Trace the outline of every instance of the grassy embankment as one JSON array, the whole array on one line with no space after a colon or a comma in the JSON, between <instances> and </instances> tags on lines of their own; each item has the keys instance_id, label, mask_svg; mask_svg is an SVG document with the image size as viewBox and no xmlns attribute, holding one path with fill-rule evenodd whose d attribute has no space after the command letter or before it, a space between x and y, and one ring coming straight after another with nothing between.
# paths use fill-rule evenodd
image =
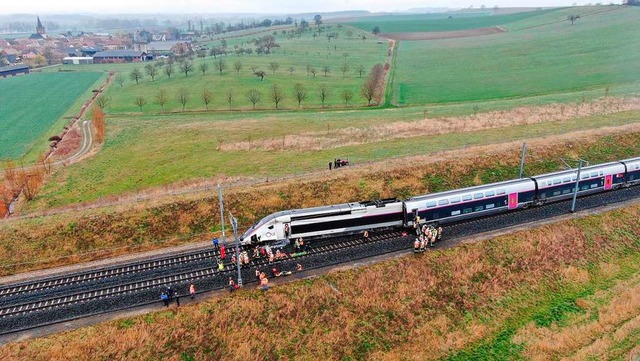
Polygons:
<instances>
[{"instance_id":1,"label":"grassy embankment","mask_svg":"<svg viewBox=\"0 0 640 361\"><path fill-rule=\"evenodd\" d=\"M3 360L87 359L227 359L231 360L295 358L337 360L382 359L439 359L460 360L555 359L559 358L636 359L640 353L640 226L640 205L625 209L550 225L448 250L407 257L360 269L336 272L317 278L274 287L265 295L249 287L231 296L115 321L37 339L10 344L0 349Z\"/></svg>"},{"instance_id":2,"label":"grassy embankment","mask_svg":"<svg viewBox=\"0 0 640 361\"><path fill-rule=\"evenodd\" d=\"M192 195L168 197L160 201L138 202L132 207L130 202L119 206L67 212L59 214L22 219L4 220L0 229L0 274L5 275L24 271L105 258L138 250L145 250L205 239L217 234L219 217L218 202L211 191ZM374 166L316 175L305 180L295 179L291 181L230 188L225 191L225 206L239 219L241 231L261 217L279 210L388 197L406 198L413 195L511 179L518 175L520 148L516 144L507 152L501 150L467 153L436 162L426 158L409 163L397 163L392 166ZM547 140L539 144L530 143L526 175L539 174L556 170L562 166L559 157L571 158L580 157L597 163L637 156L637 145L640 140L640 132L623 135L608 136L590 140L579 140L567 142L554 141L552 147Z\"/></svg>"},{"instance_id":3,"label":"grassy embankment","mask_svg":"<svg viewBox=\"0 0 640 361\"><path fill-rule=\"evenodd\" d=\"M589 7L585 9L575 8L543 12L539 15L504 25L509 31L505 33L481 37L423 41L402 41L399 45L394 99L397 104L441 103L516 98L597 88L616 87L623 84L638 83L640 75L629 66L640 53L640 40L633 35L633 28L629 25L640 21L640 9L624 7ZM573 26L566 20L567 14L582 13L582 17Z\"/></svg>"},{"instance_id":4,"label":"grassy embankment","mask_svg":"<svg viewBox=\"0 0 640 361\"><path fill-rule=\"evenodd\" d=\"M485 145L559 134L580 130L635 123L640 119L636 110L615 112L626 106L611 106L604 102L500 112L440 120L420 120L424 113L419 109L379 110L363 112L287 113L272 115L268 113L230 114L224 116L188 115L157 116L133 119L126 117L110 117L107 140L100 152L85 162L59 170L34 201L27 205L29 210L55 207L129 193L179 182L189 182L213 178L272 178L325 169L327 162L337 157L348 157L354 163L383 161L406 156L421 155L478 145Z\"/></svg>"},{"instance_id":5,"label":"grassy embankment","mask_svg":"<svg viewBox=\"0 0 640 361\"><path fill-rule=\"evenodd\" d=\"M27 163L37 160L39 156L47 150L49 145L48 138L53 135L60 134L62 128L71 121L67 118L76 115L82 105L91 95L91 90L97 88L106 77L96 72L84 72L80 73L35 73L23 76L0 80L0 92L3 96L0 113L0 160L15 160L19 159Z\"/></svg>"}]
</instances>

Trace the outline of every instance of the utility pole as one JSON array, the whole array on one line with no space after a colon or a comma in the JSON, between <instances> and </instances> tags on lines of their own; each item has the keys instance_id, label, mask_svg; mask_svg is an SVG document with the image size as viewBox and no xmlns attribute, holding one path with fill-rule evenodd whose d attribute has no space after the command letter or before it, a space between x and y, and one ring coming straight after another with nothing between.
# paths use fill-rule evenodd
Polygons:
<instances>
[{"instance_id":1,"label":"utility pole","mask_svg":"<svg viewBox=\"0 0 640 361\"><path fill-rule=\"evenodd\" d=\"M577 195L579 187L579 184L581 172L583 161L582 159L579 159L579 163L574 191L573 199L571 208L571 212L574 213L575 211L575 207Z\"/></svg>"},{"instance_id":2,"label":"utility pole","mask_svg":"<svg viewBox=\"0 0 640 361\"><path fill-rule=\"evenodd\" d=\"M527 147L526 142L523 144L521 159L520 167L519 178L522 178L524 169L526 154Z\"/></svg>"},{"instance_id":3,"label":"utility pole","mask_svg":"<svg viewBox=\"0 0 640 361\"><path fill-rule=\"evenodd\" d=\"M220 184L218 182L218 193L220 210L221 218L222 236L222 240L223 244L226 244L225 231L224 209L223 202L222 189Z\"/></svg>"},{"instance_id":4,"label":"utility pole","mask_svg":"<svg viewBox=\"0 0 640 361\"><path fill-rule=\"evenodd\" d=\"M237 274L237 284L240 288L241 287L243 286L241 272L239 252L239 243L237 231L237 219L229 212L230 221L232 225L234 233L235 241L235 252L236 256Z\"/></svg>"}]
</instances>

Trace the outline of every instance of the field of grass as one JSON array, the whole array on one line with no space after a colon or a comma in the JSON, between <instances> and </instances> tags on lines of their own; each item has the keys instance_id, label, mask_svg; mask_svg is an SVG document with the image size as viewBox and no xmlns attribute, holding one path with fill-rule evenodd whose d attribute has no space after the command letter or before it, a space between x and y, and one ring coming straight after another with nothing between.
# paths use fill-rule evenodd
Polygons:
<instances>
[{"instance_id":1,"label":"field of grass","mask_svg":"<svg viewBox=\"0 0 640 361\"><path fill-rule=\"evenodd\" d=\"M286 285L274 285L265 295L250 285L232 295L161 310L143 315L115 320L94 326L7 345L0 349L0 357L5 360L88 359L214 359L237 360L260 359L307 359L352 360L368 359L471 360L556 359L561 358L611 360L636 360L640 352L637 346L640 341L640 301L638 290L640 286L640 206L636 205L626 209L558 223L448 250L390 260L369 267L332 273L316 278L296 281Z\"/></svg>"},{"instance_id":2,"label":"field of grass","mask_svg":"<svg viewBox=\"0 0 640 361\"><path fill-rule=\"evenodd\" d=\"M25 155L36 143L48 146L47 137L60 132L62 125L52 134L47 133L56 124L61 123L61 117L67 113L80 97L87 93L90 87L99 81L102 74L93 72L77 73L34 73L24 76L4 79L0 79L0 92L2 96L0 108L0 160L18 159ZM63 125L69 121L62 121ZM43 146L37 148L42 151ZM78 112L77 107L73 112Z\"/></svg>"},{"instance_id":3,"label":"field of grass","mask_svg":"<svg viewBox=\"0 0 640 361\"><path fill-rule=\"evenodd\" d=\"M105 95L111 99L106 113L139 113L140 109L134 102L135 97L144 97L147 102L142 111L158 113L163 109L155 100L160 89L168 93L168 101L163 110L169 112L181 111L183 107L178 100L178 93L182 87L189 93L185 109L189 111L207 109L200 96L205 88L213 93L213 100L208 109L215 110L248 110L254 108L247 95L250 89L257 89L261 94L260 101L256 105L256 109L276 109L269 95L272 85L280 86L284 97L278 108L299 108L292 89L297 82L307 89L307 98L301 102L302 108L320 108L322 103L318 93L323 84L331 91L325 101L326 107L345 107L345 102L340 96L343 91L350 90L355 95L348 105L361 106L367 103L360 98L360 88L372 66L377 63L384 63L389 47L387 43L379 44L373 38L363 41L355 35L361 33L356 30L332 26L327 32L338 32L338 38L328 41L324 34L314 40L310 32L292 39L275 30L277 42L281 45L268 55L234 55L223 56L227 67L221 74L214 66L215 58L194 59L194 70L186 76L175 64L175 73L169 79L160 67L155 81L145 74L144 79L138 84L128 78L132 69L137 68L144 72L144 64L108 64L60 67L61 70L115 70L126 78L125 86L114 84ZM263 31L259 34L229 38L226 43L232 53L235 45L254 49L251 39L272 33ZM253 74L252 68L268 73L263 81ZM234 93L231 107L227 100L227 94L231 89ZM202 63L206 63L209 67L204 74L199 70ZM315 77L307 71L307 65L317 70ZM270 69L271 62L279 64L279 68L275 72ZM237 61L243 66L239 73L233 68ZM363 66L365 70L361 78L357 66ZM220 46L219 41L209 42L210 47ZM343 74L341 67L346 64L349 69ZM324 67L330 67L325 77ZM348 36L347 31L353 31L354 35Z\"/></svg>"},{"instance_id":4,"label":"field of grass","mask_svg":"<svg viewBox=\"0 0 640 361\"><path fill-rule=\"evenodd\" d=\"M394 100L397 104L406 105L489 100L511 98L521 98L536 95L578 91L596 88L612 88L640 82L640 74L630 66L640 55L640 41L630 25L640 21L640 8L594 7L585 9L582 18L572 25L564 19L576 9L565 9L552 11L518 22L511 23L513 31L484 37L421 41L402 41L399 45L394 90Z\"/></svg>"},{"instance_id":5,"label":"field of grass","mask_svg":"<svg viewBox=\"0 0 640 361\"><path fill-rule=\"evenodd\" d=\"M455 12L413 15L392 15L364 17L356 19L346 24L356 27L369 32L377 25L382 33L426 32L438 32L464 30L504 25L557 11L558 10L541 10L502 15L492 15L490 11L482 12Z\"/></svg>"}]
</instances>

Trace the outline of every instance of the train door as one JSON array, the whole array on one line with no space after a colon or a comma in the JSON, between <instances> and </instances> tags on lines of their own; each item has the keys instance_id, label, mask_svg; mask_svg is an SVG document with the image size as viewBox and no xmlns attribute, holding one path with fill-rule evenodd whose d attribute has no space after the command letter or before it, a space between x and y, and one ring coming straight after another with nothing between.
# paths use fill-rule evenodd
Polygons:
<instances>
[{"instance_id":1,"label":"train door","mask_svg":"<svg viewBox=\"0 0 640 361\"><path fill-rule=\"evenodd\" d=\"M613 182L613 175L606 175L605 177L604 188L605 190L609 190L612 188Z\"/></svg>"},{"instance_id":2,"label":"train door","mask_svg":"<svg viewBox=\"0 0 640 361\"><path fill-rule=\"evenodd\" d=\"M508 197L508 208L511 209L516 209L518 206L518 193L510 193Z\"/></svg>"}]
</instances>

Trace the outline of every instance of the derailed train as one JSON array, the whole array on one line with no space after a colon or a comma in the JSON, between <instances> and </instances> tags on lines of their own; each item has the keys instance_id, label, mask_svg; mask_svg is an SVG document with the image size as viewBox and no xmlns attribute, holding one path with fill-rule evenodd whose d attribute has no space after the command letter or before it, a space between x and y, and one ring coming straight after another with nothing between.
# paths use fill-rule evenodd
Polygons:
<instances>
[{"instance_id":1,"label":"derailed train","mask_svg":"<svg viewBox=\"0 0 640 361\"><path fill-rule=\"evenodd\" d=\"M241 238L241 244L271 243L289 238L330 236L356 233L368 230L392 228L413 227L418 215L420 224L440 225L467 219L481 217L489 215L571 198L573 194L577 176L577 170L565 170L531 177L418 196L402 201L395 199L385 199L374 201L348 203L310 208L281 211L265 217L248 229ZM590 166L582 168L579 183L578 196L611 190L640 183L640 157Z\"/></svg>"}]
</instances>

